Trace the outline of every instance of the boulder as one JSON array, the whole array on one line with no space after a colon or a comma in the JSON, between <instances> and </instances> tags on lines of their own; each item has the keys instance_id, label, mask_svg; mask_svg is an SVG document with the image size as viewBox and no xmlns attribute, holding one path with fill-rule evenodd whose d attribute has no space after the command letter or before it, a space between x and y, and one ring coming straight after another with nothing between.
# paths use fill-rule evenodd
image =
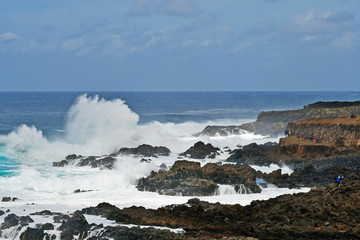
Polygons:
<instances>
[{"instance_id":1,"label":"boulder","mask_svg":"<svg viewBox=\"0 0 360 240\"><path fill-rule=\"evenodd\" d=\"M271 164L276 159L281 155L279 154L278 153L278 144L274 142L267 142L269 143L262 144L252 143L248 145L246 145L238 149L236 149L230 152L231 156L225 160L228 162L234 162L244 164L244 163L249 164L263 166L267 166Z\"/></svg>"},{"instance_id":2,"label":"boulder","mask_svg":"<svg viewBox=\"0 0 360 240\"><path fill-rule=\"evenodd\" d=\"M79 211L75 211L77 212L74 212L71 218L66 221L63 221L61 225L61 226L57 229L61 231L61 239L66 240L70 240L74 239L74 235L78 235L78 239L84 239L87 237L90 227L86 219L83 214Z\"/></svg>"},{"instance_id":3,"label":"boulder","mask_svg":"<svg viewBox=\"0 0 360 240\"><path fill-rule=\"evenodd\" d=\"M215 158L218 154L219 156L220 149L218 148L213 147L210 143L206 144L204 144L204 143L200 141L196 143L186 151L185 152L180 154L180 156L183 156L195 159Z\"/></svg>"},{"instance_id":4,"label":"boulder","mask_svg":"<svg viewBox=\"0 0 360 240\"><path fill-rule=\"evenodd\" d=\"M148 177L139 179L136 187L141 191L147 191L158 192L159 194L172 195L195 196L203 196L214 195L218 188L218 184L226 184L234 186L235 190L239 190L239 185L243 186L244 192L251 193L261 192L261 190L255 181L256 179L256 171L249 166L237 165L226 165L220 166L216 164L210 163L201 168L200 162L193 162L185 160L180 160L175 162L171 168L167 171L152 172Z\"/></svg>"},{"instance_id":5,"label":"boulder","mask_svg":"<svg viewBox=\"0 0 360 240\"><path fill-rule=\"evenodd\" d=\"M132 154L137 156L150 157L154 157L156 158L160 156L169 156L170 152L171 151L167 148L162 146L157 146L153 147L153 146L147 144L143 144L135 148L121 148L118 152L119 154L128 155Z\"/></svg>"},{"instance_id":6,"label":"boulder","mask_svg":"<svg viewBox=\"0 0 360 240\"><path fill-rule=\"evenodd\" d=\"M45 233L43 229L33 228L28 227L25 231L21 233L20 238L20 240L42 240L46 237L49 238L49 235Z\"/></svg>"},{"instance_id":7,"label":"boulder","mask_svg":"<svg viewBox=\"0 0 360 240\"><path fill-rule=\"evenodd\" d=\"M34 222L32 218L28 216L22 216L20 217L14 214L10 214L6 216L3 223L2 224L0 229L6 229L15 226L19 225L22 226L26 226L30 223Z\"/></svg>"}]
</instances>

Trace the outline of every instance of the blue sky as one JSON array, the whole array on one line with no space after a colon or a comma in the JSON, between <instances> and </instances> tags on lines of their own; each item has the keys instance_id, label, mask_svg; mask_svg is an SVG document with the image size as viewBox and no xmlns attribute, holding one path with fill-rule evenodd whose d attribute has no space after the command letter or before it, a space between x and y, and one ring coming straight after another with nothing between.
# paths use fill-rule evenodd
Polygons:
<instances>
[{"instance_id":1,"label":"blue sky","mask_svg":"<svg viewBox=\"0 0 360 240\"><path fill-rule=\"evenodd\" d=\"M150 0L53 0L0 0L0 91L230 91L249 91L284 90L297 91L360 90L360 0Z\"/></svg>"}]
</instances>

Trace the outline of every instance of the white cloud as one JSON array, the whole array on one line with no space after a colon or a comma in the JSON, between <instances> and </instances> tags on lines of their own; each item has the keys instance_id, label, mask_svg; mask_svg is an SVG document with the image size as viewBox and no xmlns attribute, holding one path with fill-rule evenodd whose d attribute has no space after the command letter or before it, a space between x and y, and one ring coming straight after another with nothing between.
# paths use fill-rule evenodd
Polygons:
<instances>
[{"instance_id":1,"label":"white cloud","mask_svg":"<svg viewBox=\"0 0 360 240\"><path fill-rule=\"evenodd\" d=\"M210 40L204 40L201 44L201 46L208 47L212 46L213 44L214 43Z\"/></svg>"},{"instance_id":2,"label":"white cloud","mask_svg":"<svg viewBox=\"0 0 360 240\"><path fill-rule=\"evenodd\" d=\"M63 43L62 48L64 50L70 51L74 50L78 50L84 47L86 41L84 36L80 38L72 39L68 40Z\"/></svg>"},{"instance_id":3,"label":"white cloud","mask_svg":"<svg viewBox=\"0 0 360 240\"><path fill-rule=\"evenodd\" d=\"M313 40L317 38L317 36L315 35L307 35L305 36L301 39L305 42L308 42Z\"/></svg>"},{"instance_id":4,"label":"white cloud","mask_svg":"<svg viewBox=\"0 0 360 240\"><path fill-rule=\"evenodd\" d=\"M194 3L190 1L186 0L173 0L171 1L170 1L166 8L165 7L164 13L171 15L184 16L193 16L197 14L198 10Z\"/></svg>"},{"instance_id":5,"label":"white cloud","mask_svg":"<svg viewBox=\"0 0 360 240\"><path fill-rule=\"evenodd\" d=\"M296 33L305 34L327 33L331 32L335 32L339 30L352 28L355 25L354 20L351 14L338 13L334 13L330 11L322 11L315 9L311 9L307 11L294 16L286 27L287 31Z\"/></svg>"},{"instance_id":6,"label":"white cloud","mask_svg":"<svg viewBox=\"0 0 360 240\"><path fill-rule=\"evenodd\" d=\"M253 47L253 43L249 41L245 41L243 42L239 42L233 50L233 52L245 51L251 47L252 45Z\"/></svg>"},{"instance_id":7,"label":"white cloud","mask_svg":"<svg viewBox=\"0 0 360 240\"><path fill-rule=\"evenodd\" d=\"M333 40L332 45L337 47L344 48L350 48L354 46L355 46L355 33L345 32L342 36L338 37Z\"/></svg>"},{"instance_id":8,"label":"white cloud","mask_svg":"<svg viewBox=\"0 0 360 240\"><path fill-rule=\"evenodd\" d=\"M128 13L131 16L139 17L140 16L149 16L153 14L163 14L179 16L185 17L194 16L199 12L197 7L192 1L188 0L137 0L132 6Z\"/></svg>"},{"instance_id":9,"label":"white cloud","mask_svg":"<svg viewBox=\"0 0 360 240\"><path fill-rule=\"evenodd\" d=\"M0 35L0 40L3 41L8 41L20 39L21 38L17 35L13 33L9 32L1 34Z\"/></svg>"}]
</instances>

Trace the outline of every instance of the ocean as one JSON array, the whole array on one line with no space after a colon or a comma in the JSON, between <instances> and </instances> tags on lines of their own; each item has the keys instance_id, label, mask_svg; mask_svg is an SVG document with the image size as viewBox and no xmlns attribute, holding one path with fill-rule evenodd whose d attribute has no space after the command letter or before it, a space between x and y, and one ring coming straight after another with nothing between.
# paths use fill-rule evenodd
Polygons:
<instances>
[{"instance_id":1,"label":"ocean","mask_svg":"<svg viewBox=\"0 0 360 240\"><path fill-rule=\"evenodd\" d=\"M160 195L148 192L140 192L134 187L138 178L149 175L151 171L158 170L160 165L164 163L169 167L177 160L178 154L183 152L199 140L222 149L226 147L233 148L253 142L262 143L270 141L278 141L278 138L270 138L249 133L224 137L192 136L209 125L237 125L255 120L260 111L296 109L317 101L360 101L360 92L95 92L0 92L0 197L10 196L18 198L16 202L2 203L2 208L8 208L15 212L42 210L47 209L64 212L69 212L106 201L121 207L126 207L134 205L155 208L168 204L187 202L189 197ZM172 152L169 157L154 158L151 163L142 163L136 157L130 156L118 157L115 170L103 170L94 168L69 166L62 168L51 167L53 162L63 160L68 154L94 155L99 156L117 152L120 147L136 147L141 144L168 147ZM270 187L257 194L239 194L233 191L227 186L221 186L216 195L200 198L212 202L248 204L253 200L266 199L283 194L305 191L310 189L285 189ZM209 162L222 162L230 155L225 152L215 159L197 160L203 165ZM262 171L268 172L279 168L278 166L262 167L253 166ZM73 194L76 189L93 191L77 194ZM282 169L291 173L291 169Z\"/></svg>"}]
</instances>

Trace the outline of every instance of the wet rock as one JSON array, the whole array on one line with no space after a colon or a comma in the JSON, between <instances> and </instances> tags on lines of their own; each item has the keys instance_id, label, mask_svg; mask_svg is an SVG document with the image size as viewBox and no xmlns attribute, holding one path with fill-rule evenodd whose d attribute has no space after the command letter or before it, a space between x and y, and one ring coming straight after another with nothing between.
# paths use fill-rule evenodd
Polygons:
<instances>
[{"instance_id":1,"label":"wet rock","mask_svg":"<svg viewBox=\"0 0 360 240\"><path fill-rule=\"evenodd\" d=\"M94 236L88 238L89 240L106 239L122 239L135 240L142 239L140 240L151 239L174 240L184 240L188 238L186 238L178 234L171 232L168 230L162 230L156 229L152 227L147 228L143 228L135 227L129 228L121 226L117 226L115 227L107 227Z\"/></svg>"},{"instance_id":2,"label":"wet rock","mask_svg":"<svg viewBox=\"0 0 360 240\"><path fill-rule=\"evenodd\" d=\"M65 160L69 161L81 158L83 156L79 155L74 154L70 155L69 155L65 157Z\"/></svg>"},{"instance_id":3,"label":"wet rock","mask_svg":"<svg viewBox=\"0 0 360 240\"><path fill-rule=\"evenodd\" d=\"M213 147L210 143L205 145L203 142L200 141L196 143L186 151L185 152L180 154L180 156L184 156L195 159L215 158L218 154L219 156L220 149L218 148Z\"/></svg>"},{"instance_id":4,"label":"wet rock","mask_svg":"<svg viewBox=\"0 0 360 240\"><path fill-rule=\"evenodd\" d=\"M147 144L143 144L135 148L122 148L117 152L120 154L127 155L132 154L137 156L150 157L155 157L155 158L159 156L169 156L170 152L171 151L167 148L162 146L157 146L153 147L153 146Z\"/></svg>"},{"instance_id":5,"label":"wet rock","mask_svg":"<svg viewBox=\"0 0 360 240\"><path fill-rule=\"evenodd\" d=\"M94 190L83 190L78 189L74 190L74 193L79 193L90 192Z\"/></svg>"},{"instance_id":6,"label":"wet rock","mask_svg":"<svg viewBox=\"0 0 360 240\"><path fill-rule=\"evenodd\" d=\"M245 164L243 163L262 166L264 165L268 166L269 165L273 162L276 157L281 157L281 156L278 152L278 144L274 142L267 142L269 143L261 144L251 143L251 144L243 146L242 148L234 150L230 153L232 155L225 161L232 162L240 163Z\"/></svg>"},{"instance_id":7,"label":"wet rock","mask_svg":"<svg viewBox=\"0 0 360 240\"><path fill-rule=\"evenodd\" d=\"M46 224L41 224L40 229L43 230L54 230L54 225L50 223L44 223Z\"/></svg>"},{"instance_id":8,"label":"wet rock","mask_svg":"<svg viewBox=\"0 0 360 240\"><path fill-rule=\"evenodd\" d=\"M59 213L58 215L57 213L57 215L53 217L55 223L62 223L64 221L68 221L70 219L70 215L69 217L68 215Z\"/></svg>"},{"instance_id":9,"label":"wet rock","mask_svg":"<svg viewBox=\"0 0 360 240\"><path fill-rule=\"evenodd\" d=\"M262 191L255 182L256 178L256 174L255 170L248 166L236 165L225 165L221 166L212 163L201 167L199 162L194 162L183 160L175 162L169 171L152 172L149 177L139 179L137 183L137 188L141 191L147 191L158 192L159 194L172 195L195 196L206 196L215 194L219 184L227 184L239 189L239 185L243 185L247 193L253 192L254 193Z\"/></svg>"},{"instance_id":10,"label":"wet rock","mask_svg":"<svg viewBox=\"0 0 360 240\"><path fill-rule=\"evenodd\" d=\"M70 164L75 164L80 167L86 166L90 166L94 168L98 168L96 167L108 169L113 169L116 161L116 158L114 158L110 156L103 157L103 158L94 156L84 157L80 155L76 156L77 155L69 155L72 157L67 156L66 159L59 162L53 162L53 166L56 167L63 167Z\"/></svg>"},{"instance_id":11,"label":"wet rock","mask_svg":"<svg viewBox=\"0 0 360 240\"><path fill-rule=\"evenodd\" d=\"M53 167L63 167L70 164L68 162L67 160L63 160L59 162L53 162Z\"/></svg>"},{"instance_id":12,"label":"wet rock","mask_svg":"<svg viewBox=\"0 0 360 240\"><path fill-rule=\"evenodd\" d=\"M20 236L20 240L43 240L45 236L46 237L49 237L48 234L45 233L44 230L36 228L32 228L28 227Z\"/></svg>"},{"instance_id":13,"label":"wet rock","mask_svg":"<svg viewBox=\"0 0 360 240\"><path fill-rule=\"evenodd\" d=\"M10 197L3 197L2 200L2 202L9 202L13 199Z\"/></svg>"},{"instance_id":14,"label":"wet rock","mask_svg":"<svg viewBox=\"0 0 360 240\"><path fill-rule=\"evenodd\" d=\"M203 202L198 199L190 199L186 204L170 205L157 209L146 209L142 207L134 207L119 209L112 205L103 203L90 209L83 209L83 212L90 212L100 214L108 219L123 223L163 226L186 229L185 237L192 238L207 239L229 237L236 238L244 236L250 236L261 239L357 239L360 234L359 226L360 220L360 181L352 181L339 185L330 183L327 187L314 189L309 192L290 195L284 195L264 201L254 201L249 205L245 206Z\"/></svg>"},{"instance_id":15,"label":"wet rock","mask_svg":"<svg viewBox=\"0 0 360 240\"><path fill-rule=\"evenodd\" d=\"M227 126L212 126L208 125L204 130L198 133L194 134L195 137L206 136L224 136L239 135L248 133L249 132L245 130L240 128L239 126L231 126L233 125Z\"/></svg>"},{"instance_id":16,"label":"wet rock","mask_svg":"<svg viewBox=\"0 0 360 240\"><path fill-rule=\"evenodd\" d=\"M58 229L58 230L62 231L60 235L61 235L61 239L68 240L74 239L74 235L79 235L78 239L84 239L87 237L89 228L90 228L89 225L84 216L80 211L76 211L71 218L66 221L63 221L61 225Z\"/></svg>"},{"instance_id":17,"label":"wet rock","mask_svg":"<svg viewBox=\"0 0 360 240\"><path fill-rule=\"evenodd\" d=\"M5 217L4 221L1 226L1 229L4 229L19 225L22 226L26 226L30 223L35 222L28 216L22 216L20 217L14 214L10 214Z\"/></svg>"},{"instance_id":18,"label":"wet rock","mask_svg":"<svg viewBox=\"0 0 360 240\"><path fill-rule=\"evenodd\" d=\"M142 162L150 163L151 161L151 159L147 159L143 158L139 161Z\"/></svg>"}]
</instances>

